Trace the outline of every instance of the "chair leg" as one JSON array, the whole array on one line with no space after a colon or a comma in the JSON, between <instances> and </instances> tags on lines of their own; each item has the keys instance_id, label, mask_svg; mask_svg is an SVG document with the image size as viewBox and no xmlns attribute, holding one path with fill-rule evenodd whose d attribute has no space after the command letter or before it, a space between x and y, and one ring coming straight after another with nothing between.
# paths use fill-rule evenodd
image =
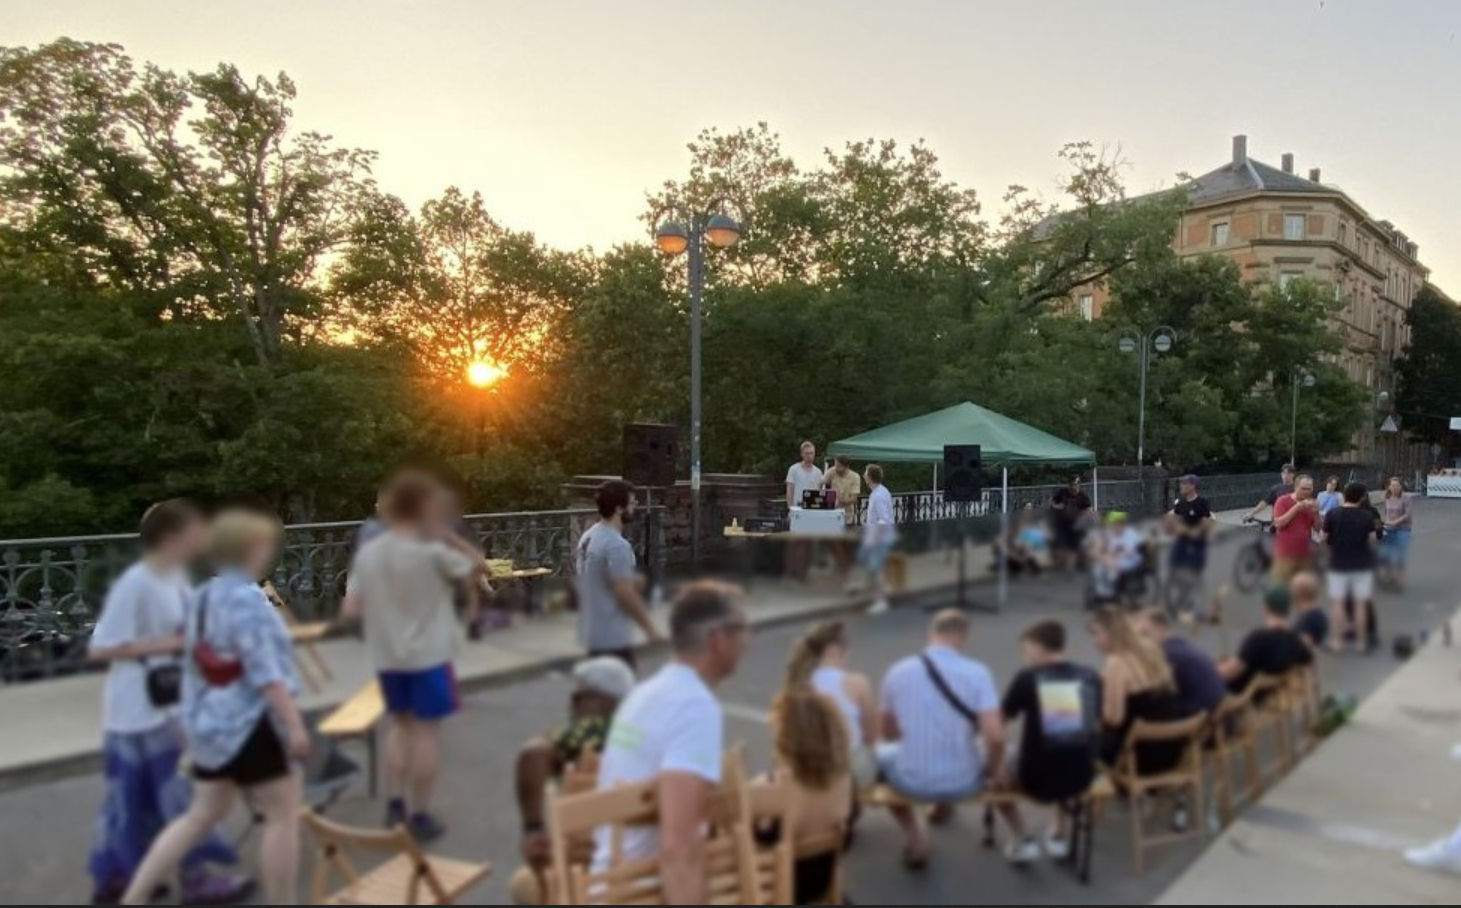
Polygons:
<instances>
[{"instance_id":1,"label":"chair leg","mask_svg":"<svg viewBox=\"0 0 1461 908\"><path fill-rule=\"evenodd\" d=\"M1135 876L1139 879L1144 876L1144 830L1143 813L1145 797L1133 794L1130 803L1130 810L1132 821L1132 834L1133 840Z\"/></svg>"},{"instance_id":2,"label":"chair leg","mask_svg":"<svg viewBox=\"0 0 1461 908\"><path fill-rule=\"evenodd\" d=\"M323 680L328 681L333 679L333 674L327 662L314 644L310 644L305 648L310 659Z\"/></svg>"}]
</instances>

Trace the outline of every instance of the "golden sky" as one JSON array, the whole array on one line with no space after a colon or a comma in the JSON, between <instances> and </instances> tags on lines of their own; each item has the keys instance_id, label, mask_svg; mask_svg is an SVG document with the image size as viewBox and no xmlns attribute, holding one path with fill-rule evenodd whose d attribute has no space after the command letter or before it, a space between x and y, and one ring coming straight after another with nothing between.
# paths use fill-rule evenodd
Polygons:
<instances>
[{"instance_id":1,"label":"golden sky","mask_svg":"<svg viewBox=\"0 0 1461 908\"><path fill-rule=\"evenodd\" d=\"M1461 0L848 0L722 0L718 4L629 0L260 0L226 3L171 0L9 0L0 16L0 44L34 44L61 36L123 43L134 55L175 69L204 68L228 60L251 72L289 71L300 87L299 123L382 154L376 173L384 187L416 205L452 184L481 192L498 220L560 246L607 245L640 237L644 193L685 169L684 144L703 127L770 122L799 161L813 165L821 148L859 137L926 138L944 159L945 174L980 191L992 209L1009 182L1049 189L1062 143L1083 138L1123 148L1134 190L1170 184L1177 171L1205 172L1229 160L1231 135L1247 132L1253 156L1277 165L1283 152L1295 152L1300 174L1317 165L1377 217L1391 220L1418 242L1438 284L1461 296L1461 247L1453 232L1461 201L1461 104Z\"/></svg>"}]
</instances>

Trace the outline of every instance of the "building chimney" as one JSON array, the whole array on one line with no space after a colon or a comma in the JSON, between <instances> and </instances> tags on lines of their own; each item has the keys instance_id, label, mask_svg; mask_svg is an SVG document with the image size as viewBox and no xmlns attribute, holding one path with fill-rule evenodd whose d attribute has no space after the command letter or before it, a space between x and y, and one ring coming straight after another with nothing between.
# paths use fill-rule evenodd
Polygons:
<instances>
[{"instance_id":1,"label":"building chimney","mask_svg":"<svg viewBox=\"0 0 1461 908\"><path fill-rule=\"evenodd\" d=\"M1240 169L1246 166L1248 162L1248 139L1246 135L1238 135L1233 138L1233 165L1234 169Z\"/></svg>"},{"instance_id":2,"label":"building chimney","mask_svg":"<svg viewBox=\"0 0 1461 908\"><path fill-rule=\"evenodd\" d=\"M1316 183L1321 183L1321 170L1318 168L1312 168L1309 173L1309 181Z\"/></svg>"},{"instance_id":3,"label":"building chimney","mask_svg":"<svg viewBox=\"0 0 1461 908\"><path fill-rule=\"evenodd\" d=\"M1295 158L1293 153L1285 153L1282 157L1282 169L1285 174L1292 174L1295 172Z\"/></svg>"}]
</instances>

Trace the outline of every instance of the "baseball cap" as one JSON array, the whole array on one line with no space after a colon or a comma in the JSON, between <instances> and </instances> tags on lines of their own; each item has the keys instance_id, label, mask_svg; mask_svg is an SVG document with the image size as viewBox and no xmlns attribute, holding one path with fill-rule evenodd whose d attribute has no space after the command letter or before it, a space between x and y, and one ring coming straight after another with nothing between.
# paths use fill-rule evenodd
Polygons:
<instances>
[{"instance_id":1,"label":"baseball cap","mask_svg":"<svg viewBox=\"0 0 1461 908\"><path fill-rule=\"evenodd\" d=\"M1107 514L1107 521L1108 525L1127 521L1129 519L1129 515L1125 512L1119 511L1115 511Z\"/></svg>"},{"instance_id":2,"label":"baseball cap","mask_svg":"<svg viewBox=\"0 0 1461 908\"><path fill-rule=\"evenodd\" d=\"M1265 594L1265 606L1273 615L1281 617L1288 617L1292 610L1292 599L1290 591L1287 586L1275 586L1269 588Z\"/></svg>"},{"instance_id":3,"label":"baseball cap","mask_svg":"<svg viewBox=\"0 0 1461 908\"><path fill-rule=\"evenodd\" d=\"M623 661L613 657L601 657L579 663L573 670L573 676L579 687L619 700L626 698L635 686L636 680L634 673Z\"/></svg>"},{"instance_id":4,"label":"baseball cap","mask_svg":"<svg viewBox=\"0 0 1461 908\"><path fill-rule=\"evenodd\" d=\"M1181 477L1180 483L1189 484L1196 488L1200 489L1202 484L1201 478L1194 474L1188 474Z\"/></svg>"}]
</instances>

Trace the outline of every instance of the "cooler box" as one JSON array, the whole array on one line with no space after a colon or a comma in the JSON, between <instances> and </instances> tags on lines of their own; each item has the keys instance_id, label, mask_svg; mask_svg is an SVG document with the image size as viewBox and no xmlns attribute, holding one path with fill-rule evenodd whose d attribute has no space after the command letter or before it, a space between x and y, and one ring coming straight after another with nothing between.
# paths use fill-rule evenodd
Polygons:
<instances>
[{"instance_id":1,"label":"cooler box","mask_svg":"<svg viewBox=\"0 0 1461 908\"><path fill-rule=\"evenodd\" d=\"M842 509L830 510L792 508L790 515L790 533L797 534L824 536L839 536L845 533L845 513Z\"/></svg>"}]
</instances>

